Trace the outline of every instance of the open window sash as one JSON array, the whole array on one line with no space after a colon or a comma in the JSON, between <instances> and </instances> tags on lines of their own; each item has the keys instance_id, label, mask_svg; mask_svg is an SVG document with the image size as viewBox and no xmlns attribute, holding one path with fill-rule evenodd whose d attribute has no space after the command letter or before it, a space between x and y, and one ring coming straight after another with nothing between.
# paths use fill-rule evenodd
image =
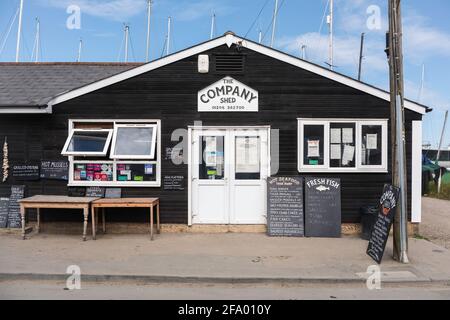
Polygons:
<instances>
[{"instance_id":1,"label":"open window sash","mask_svg":"<svg viewBox=\"0 0 450 320\"><path fill-rule=\"evenodd\" d=\"M72 129L66 141L61 154L65 156L106 156L109 147L111 142L112 136L112 129Z\"/></svg>"},{"instance_id":2,"label":"open window sash","mask_svg":"<svg viewBox=\"0 0 450 320\"><path fill-rule=\"evenodd\" d=\"M156 152L157 124L116 124L114 127L114 131L110 156L111 159L133 159L154 160Z\"/></svg>"}]
</instances>

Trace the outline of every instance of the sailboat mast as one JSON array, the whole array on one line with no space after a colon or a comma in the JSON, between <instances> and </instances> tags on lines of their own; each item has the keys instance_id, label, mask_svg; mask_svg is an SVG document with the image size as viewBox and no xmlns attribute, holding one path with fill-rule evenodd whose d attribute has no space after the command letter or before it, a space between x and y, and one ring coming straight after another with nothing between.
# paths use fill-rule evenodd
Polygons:
<instances>
[{"instance_id":1,"label":"sailboat mast","mask_svg":"<svg viewBox=\"0 0 450 320\"><path fill-rule=\"evenodd\" d=\"M36 32L35 45L36 51L35 58L35 62L36 64L39 60L39 56L40 34L40 23L39 18L36 18Z\"/></svg>"},{"instance_id":2,"label":"sailboat mast","mask_svg":"<svg viewBox=\"0 0 450 320\"><path fill-rule=\"evenodd\" d=\"M334 71L334 33L333 35L334 29L334 0L330 0L330 13L328 17L329 31L329 64L330 70Z\"/></svg>"},{"instance_id":3,"label":"sailboat mast","mask_svg":"<svg viewBox=\"0 0 450 320\"><path fill-rule=\"evenodd\" d=\"M16 54L15 61L16 63L19 62L20 50L20 45L22 24L23 8L23 0L20 0L19 18L18 27L17 37L16 50Z\"/></svg>"},{"instance_id":4,"label":"sailboat mast","mask_svg":"<svg viewBox=\"0 0 450 320\"><path fill-rule=\"evenodd\" d=\"M215 30L215 22L216 16L214 12L213 13L212 15L211 26L210 39L213 39L214 38Z\"/></svg>"},{"instance_id":5,"label":"sailboat mast","mask_svg":"<svg viewBox=\"0 0 450 320\"><path fill-rule=\"evenodd\" d=\"M170 53L170 46L171 30L171 18L170 16L168 17L167 36L166 51L166 55L169 55Z\"/></svg>"},{"instance_id":6,"label":"sailboat mast","mask_svg":"<svg viewBox=\"0 0 450 320\"><path fill-rule=\"evenodd\" d=\"M129 34L129 26L127 25L125 25L125 62L128 62L128 50Z\"/></svg>"},{"instance_id":7,"label":"sailboat mast","mask_svg":"<svg viewBox=\"0 0 450 320\"><path fill-rule=\"evenodd\" d=\"M275 5L273 19L272 33L271 42L271 47L275 46L274 45L275 36L276 26L278 11L278 0L275 0Z\"/></svg>"},{"instance_id":8,"label":"sailboat mast","mask_svg":"<svg viewBox=\"0 0 450 320\"><path fill-rule=\"evenodd\" d=\"M150 56L149 52L150 44L150 35L151 17L151 12L153 0L148 0L147 15L147 28L146 47L146 62L149 62Z\"/></svg>"},{"instance_id":9,"label":"sailboat mast","mask_svg":"<svg viewBox=\"0 0 450 320\"><path fill-rule=\"evenodd\" d=\"M78 54L77 58L77 62L81 62L81 58L82 46L82 42L83 42L81 38L79 41Z\"/></svg>"}]
</instances>

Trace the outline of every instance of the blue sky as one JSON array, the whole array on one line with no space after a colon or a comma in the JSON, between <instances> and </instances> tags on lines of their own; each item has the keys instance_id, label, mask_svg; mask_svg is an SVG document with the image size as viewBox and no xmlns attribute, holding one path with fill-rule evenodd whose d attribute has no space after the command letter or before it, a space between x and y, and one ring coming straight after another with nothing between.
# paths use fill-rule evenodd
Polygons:
<instances>
[{"instance_id":1,"label":"blue sky","mask_svg":"<svg viewBox=\"0 0 450 320\"><path fill-rule=\"evenodd\" d=\"M131 48L128 61L143 61L145 57L146 13L146 0L25 0L23 24L23 41L21 49L21 61L30 61L35 34L35 18L39 17L41 24L42 61L76 61L79 38L83 39L82 61L123 61L123 26L125 22L130 24ZM450 11L450 2L446 0L403 0L405 74L406 96L416 101L419 96L422 65L425 64L425 85L421 101L434 108L434 112L425 117L424 128L424 141L437 145L445 111L450 109L450 90L448 78L450 71L450 24L447 16ZM270 27L275 0L153 0L151 43L151 59L161 57L164 47L168 16L172 16L172 30L171 51L177 51L208 39L210 35L211 14L215 11L217 26L215 34L220 35L229 30L257 41L259 29L265 34L264 43L270 43ZM335 64L339 72L356 78L361 31L366 34L366 49L363 68L363 81L385 89L388 87L388 70L384 50L385 43L384 36L387 26L386 0L335 0ZM307 57L310 61L323 65L327 58L327 24L322 22L328 0L279 0L280 4L275 43L275 48L299 56L301 44L305 44ZM19 4L19 0L0 0L0 49ZM13 61L15 57L15 41L17 30L17 19L0 55L0 61ZM66 23L70 15L66 10L72 4L81 8L81 29L68 29ZM373 4L380 9L380 28L368 28L367 20L373 17ZM450 129L447 129L444 145L450 145ZM255 19L264 6L260 18Z\"/></svg>"}]
</instances>

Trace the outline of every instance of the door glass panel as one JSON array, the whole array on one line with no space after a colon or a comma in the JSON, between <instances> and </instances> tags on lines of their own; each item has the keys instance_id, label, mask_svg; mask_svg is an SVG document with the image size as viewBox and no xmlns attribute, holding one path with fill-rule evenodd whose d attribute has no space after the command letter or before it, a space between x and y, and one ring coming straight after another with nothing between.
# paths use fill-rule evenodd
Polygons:
<instances>
[{"instance_id":1,"label":"door glass panel","mask_svg":"<svg viewBox=\"0 0 450 320\"><path fill-rule=\"evenodd\" d=\"M324 125L304 125L304 149L303 160L304 165L310 165L315 166L320 165L324 165Z\"/></svg>"},{"instance_id":2,"label":"door glass panel","mask_svg":"<svg viewBox=\"0 0 450 320\"><path fill-rule=\"evenodd\" d=\"M199 179L206 180L224 180L224 136L200 136L200 144Z\"/></svg>"},{"instance_id":3,"label":"door glass panel","mask_svg":"<svg viewBox=\"0 0 450 320\"><path fill-rule=\"evenodd\" d=\"M361 130L361 143L362 141L361 150L361 165L366 166L382 165L382 125L362 125Z\"/></svg>"},{"instance_id":4,"label":"door glass panel","mask_svg":"<svg viewBox=\"0 0 450 320\"><path fill-rule=\"evenodd\" d=\"M355 142L356 138L355 127L356 127L354 123L330 123L330 167L335 168L355 168Z\"/></svg>"},{"instance_id":5,"label":"door glass panel","mask_svg":"<svg viewBox=\"0 0 450 320\"><path fill-rule=\"evenodd\" d=\"M235 180L259 180L260 178L261 165L260 162L261 157L260 154L260 136L241 136L235 138Z\"/></svg>"}]
</instances>

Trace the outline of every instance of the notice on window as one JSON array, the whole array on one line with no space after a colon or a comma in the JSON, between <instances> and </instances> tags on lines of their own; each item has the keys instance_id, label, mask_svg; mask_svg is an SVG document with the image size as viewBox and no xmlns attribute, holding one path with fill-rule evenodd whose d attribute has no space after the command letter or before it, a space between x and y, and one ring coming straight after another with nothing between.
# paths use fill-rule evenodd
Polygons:
<instances>
[{"instance_id":1,"label":"notice on window","mask_svg":"<svg viewBox=\"0 0 450 320\"><path fill-rule=\"evenodd\" d=\"M355 151L355 147L353 146L345 145L342 157L342 163L344 166L347 165L354 160Z\"/></svg>"},{"instance_id":2,"label":"notice on window","mask_svg":"<svg viewBox=\"0 0 450 320\"><path fill-rule=\"evenodd\" d=\"M216 155L217 146L216 137L206 137L205 140L206 145L205 148L205 160L206 166L216 166L217 162L217 153Z\"/></svg>"},{"instance_id":3,"label":"notice on window","mask_svg":"<svg viewBox=\"0 0 450 320\"><path fill-rule=\"evenodd\" d=\"M331 129L330 134L330 139L332 144L340 144L341 142L341 129Z\"/></svg>"},{"instance_id":4,"label":"notice on window","mask_svg":"<svg viewBox=\"0 0 450 320\"><path fill-rule=\"evenodd\" d=\"M341 158L341 145L339 144L332 144L331 146L330 155L330 159L333 160L340 160Z\"/></svg>"},{"instance_id":5,"label":"notice on window","mask_svg":"<svg viewBox=\"0 0 450 320\"><path fill-rule=\"evenodd\" d=\"M378 135L376 134L367 134L366 137L366 145L368 150L374 150L378 149L377 146L377 141Z\"/></svg>"},{"instance_id":6,"label":"notice on window","mask_svg":"<svg viewBox=\"0 0 450 320\"><path fill-rule=\"evenodd\" d=\"M353 128L343 128L342 131L342 142L345 143L353 143Z\"/></svg>"},{"instance_id":7,"label":"notice on window","mask_svg":"<svg viewBox=\"0 0 450 320\"><path fill-rule=\"evenodd\" d=\"M236 173L258 173L260 170L260 162L259 141L259 137L236 137Z\"/></svg>"},{"instance_id":8,"label":"notice on window","mask_svg":"<svg viewBox=\"0 0 450 320\"><path fill-rule=\"evenodd\" d=\"M320 140L308 140L308 156L309 158L316 157L320 157Z\"/></svg>"}]
</instances>

